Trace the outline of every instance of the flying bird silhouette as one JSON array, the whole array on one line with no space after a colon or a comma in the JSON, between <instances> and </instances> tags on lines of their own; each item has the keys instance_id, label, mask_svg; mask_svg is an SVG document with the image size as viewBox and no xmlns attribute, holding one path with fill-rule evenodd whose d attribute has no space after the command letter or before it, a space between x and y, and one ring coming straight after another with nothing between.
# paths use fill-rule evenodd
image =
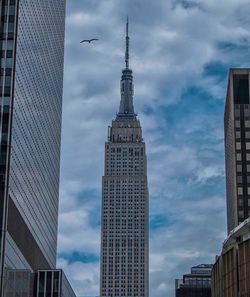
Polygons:
<instances>
[{"instance_id":1,"label":"flying bird silhouette","mask_svg":"<svg viewBox=\"0 0 250 297\"><path fill-rule=\"evenodd\" d=\"M94 38L92 39L86 39L81 41L80 43L82 43L86 42L91 43L91 42L99 40L99 39Z\"/></svg>"}]
</instances>

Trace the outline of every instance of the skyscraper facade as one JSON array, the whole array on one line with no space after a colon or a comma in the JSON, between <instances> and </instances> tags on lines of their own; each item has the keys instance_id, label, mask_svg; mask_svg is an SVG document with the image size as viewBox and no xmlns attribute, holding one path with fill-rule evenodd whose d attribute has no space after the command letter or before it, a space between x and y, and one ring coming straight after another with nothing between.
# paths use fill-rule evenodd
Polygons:
<instances>
[{"instance_id":1,"label":"skyscraper facade","mask_svg":"<svg viewBox=\"0 0 250 297\"><path fill-rule=\"evenodd\" d=\"M65 12L65 0L46 1L42 0L1 0L0 5L1 24L0 29L1 70L0 89L0 221L1 227L0 250L0 275L1 297L4 289L5 269L28 269L32 271L39 269L55 269L56 259L58 207L59 173L63 74Z\"/></svg>"},{"instance_id":2,"label":"skyscraper facade","mask_svg":"<svg viewBox=\"0 0 250 297\"><path fill-rule=\"evenodd\" d=\"M149 255L148 224L148 196L147 173L147 164L145 143L142 137L142 132L140 123L134 110L133 101L133 78L132 71L129 67L129 47L128 24L127 22L126 49L125 59L126 67L122 72L121 85L121 99L119 111L116 117L108 131L108 139L105 145L105 170L102 182L102 227L101 250L101 273L100 296L105 297L111 296L116 297L126 296L127 297L148 297L148 259Z\"/></svg>"},{"instance_id":3,"label":"skyscraper facade","mask_svg":"<svg viewBox=\"0 0 250 297\"><path fill-rule=\"evenodd\" d=\"M250 98L249 89L250 69L231 69L229 73L229 78L226 102L224 122L225 132L225 150L226 172L227 207L227 215L228 233L249 217L250 213Z\"/></svg>"}]
</instances>

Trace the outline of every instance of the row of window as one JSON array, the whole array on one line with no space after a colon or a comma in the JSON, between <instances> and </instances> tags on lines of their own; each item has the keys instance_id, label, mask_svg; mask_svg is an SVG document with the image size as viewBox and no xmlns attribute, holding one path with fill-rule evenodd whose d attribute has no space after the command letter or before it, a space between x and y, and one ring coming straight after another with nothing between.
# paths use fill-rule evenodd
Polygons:
<instances>
[{"instance_id":1,"label":"row of window","mask_svg":"<svg viewBox=\"0 0 250 297\"><path fill-rule=\"evenodd\" d=\"M237 194L239 195L243 195L243 188L242 187L238 187L237 190ZM250 196L250 187L248 187L247 190L247 194L249 194Z\"/></svg>"},{"instance_id":2,"label":"row of window","mask_svg":"<svg viewBox=\"0 0 250 297\"><path fill-rule=\"evenodd\" d=\"M131 180L133 179L125 180L116 180L113 179L108 181L106 180L104 181L104 185L111 184L109 185L115 184L119 185L120 184L126 185L127 184L143 184L144 182L143 180L137 181L139 180Z\"/></svg>"},{"instance_id":3,"label":"row of window","mask_svg":"<svg viewBox=\"0 0 250 297\"><path fill-rule=\"evenodd\" d=\"M113 162L115 161L107 162L106 167L107 169L108 167L115 168L133 168L133 166L139 166L139 165L143 166L144 164L143 160L140 161L142 162L137 161L133 162L133 161Z\"/></svg>"},{"instance_id":4,"label":"row of window","mask_svg":"<svg viewBox=\"0 0 250 297\"><path fill-rule=\"evenodd\" d=\"M240 199L241 196L238 196L238 206L240 207L244 206L244 201L241 197ZM250 198L246 201L248 201L248 205L250 209Z\"/></svg>"},{"instance_id":5,"label":"row of window","mask_svg":"<svg viewBox=\"0 0 250 297\"><path fill-rule=\"evenodd\" d=\"M132 168L126 169L128 168L119 169L121 168L116 169L112 169L106 168L105 172L105 176L117 176L115 175L124 176L130 176L137 175L144 176L144 169L143 167L139 168L140 167L135 166L135 168L130 169Z\"/></svg>"},{"instance_id":6,"label":"row of window","mask_svg":"<svg viewBox=\"0 0 250 297\"><path fill-rule=\"evenodd\" d=\"M237 164L236 166L237 172L242 172L242 164ZM250 174L250 164L247 164L246 167L247 172L249 172Z\"/></svg>"},{"instance_id":7,"label":"row of window","mask_svg":"<svg viewBox=\"0 0 250 297\"><path fill-rule=\"evenodd\" d=\"M235 137L236 139L240 139L241 137L241 132L240 131L236 131L235 133ZM250 139L250 131L245 131L245 137L246 139Z\"/></svg>"},{"instance_id":8,"label":"row of window","mask_svg":"<svg viewBox=\"0 0 250 297\"><path fill-rule=\"evenodd\" d=\"M240 128L241 127L241 123L240 120L236 120L235 122L235 126L236 128ZM250 128L250 120L245 120L244 122L245 128Z\"/></svg>"},{"instance_id":9,"label":"row of window","mask_svg":"<svg viewBox=\"0 0 250 297\"><path fill-rule=\"evenodd\" d=\"M122 156L119 154L123 153L121 154L127 154L127 153L131 156L143 156L144 154L144 150L142 147L141 149L137 148L132 148L122 147L124 148L119 147L115 148L116 147L111 147L110 150L108 144L107 147L107 153L110 152L112 154L116 154L117 152L117 156Z\"/></svg>"},{"instance_id":10,"label":"row of window","mask_svg":"<svg viewBox=\"0 0 250 297\"><path fill-rule=\"evenodd\" d=\"M241 150L242 146L241 147L241 142L237 141L236 142L236 150ZM250 142L246 142L245 144L245 148L246 150L250 150Z\"/></svg>"},{"instance_id":11,"label":"row of window","mask_svg":"<svg viewBox=\"0 0 250 297\"><path fill-rule=\"evenodd\" d=\"M133 135L128 136L126 135L122 135L122 136L118 134L117 135L113 134L110 138L109 136L109 141L113 142L114 143L139 143L143 140L141 136L136 135L136 136L132 134Z\"/></svg>"},{"instance_id":12,"label":"row of window","mask_svg":"<svg viewBox=\"0 0 250 297\"><path fill-rule=\"evenodd\" d=\"M239 220L243 221L245 219L244 210L238 210L238 214ZM250 217L250 208L248 212L248 217Z\"/></svg>"}]
</instances>

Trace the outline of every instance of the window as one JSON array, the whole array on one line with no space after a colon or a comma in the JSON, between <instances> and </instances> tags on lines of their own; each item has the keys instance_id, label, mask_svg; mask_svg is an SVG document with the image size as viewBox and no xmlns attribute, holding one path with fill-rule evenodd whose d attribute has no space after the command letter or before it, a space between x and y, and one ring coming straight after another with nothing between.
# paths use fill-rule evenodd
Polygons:
<instances>
[{"instance_id":1,"label":"window","mask_svg":"<svg viewBox=\"0 0 250 297\"><path fill-rule=\"evenodd\" d=\"M241 148L241 143L240 142L236 142L236 150L240 150Z\"/></svg>"},{"instance_id":2,"label":"window","mask_svg":"<svg viewBox=\"0 0 250 297\"><path fill-rule=\"evenodd\" d=\"M250 150L250 142L246 142L246 149L249 150Z\"/></svg>"},{"instance_id":3,"label":"window","mask_svg":"<svg viewBox=\"0 0 250 297\"><path fill-rule=\"evenodd\" d=\"M244 211L239 210L241 211L238 212L239 218L239 219L243 219L244 217Z\"/></svg>"},{"instance_id":4,"label":"window","mask_svg":"<svg viewBox=\"0 0 250 297\"><path fill-rule=\"evenodd\" d=\"M237 130L235 134L236 138L236 139L240 139L240 132L238 131Z\"/></svg>"},{"instance_id":5,"label":"window","mask_svg":"<svg viewBox=\"0 0 250 297\"><path fill-rule=\"evenodd\" d=\"M45 272L40 272L39 275L39 296L43 294L44 292L44 288L45 290L44 286L45 276Z\"/></svg>"},{"instance_id":6,"label":"window","mask_svg":"<svg viewBox=\"0 0 250 297\"><path fill-rule=\"evenodd\" d=\"M238 183L242 183L242 176L237 176L237 181Z\"/></svg>"},{"instance_id":7,"label":"window","mask_svg":"<svg viewBox=\"0 0 250 297\"><path fill-rule=\"evenodd\" d=\"M237 165L237 172L241 172L242 170L242 165Z\"/></svg>"},{"instance_id":8,"label":"window","mask_svg":"<svg viewBox=\"0 0 250 297\"><path fill-rule=\"evenodd\" d=\"M235 109L235 116L237 117L238 116L239 118L240 114L240 110L239 109Z\"/></svg>"},{"instance_id":9,"label":"window","mask_svg":"<svg viewBox=\"0 0 250 297\"><path fill-rule=\"evenodd\" d=\"M12 68L12 64L13 62L12 58L7 58L6 61L6 67L8 68Z\"/></svg>"},{"instance_id":10,"label":"window","mask_svg":"<svg viewBox=\"0 0 250 297\"><path fill-rule=\"evenodd\" d=\"M250 121L245 121L245 127L250 127Z\"/></svg>"},{"instance_id":11,"label":"window","mask_svg":"<svg viewBox=\"0 0 250 297\"><path fill-rule=\"evenodd\" d=\"M236 156L237 161L241 161L241 154L239 153L237 153Z\"/></svg>"},{"instance_id":12,"label":"window","mask_svg":"<svg viewBox=\"0 0 250 297\"><path fill-rule=\"evenodd\" d=\"M235 126L236 128L240 128L240 121L236 120L238 121L235 121Z\"/></svg>"}]
</instances>

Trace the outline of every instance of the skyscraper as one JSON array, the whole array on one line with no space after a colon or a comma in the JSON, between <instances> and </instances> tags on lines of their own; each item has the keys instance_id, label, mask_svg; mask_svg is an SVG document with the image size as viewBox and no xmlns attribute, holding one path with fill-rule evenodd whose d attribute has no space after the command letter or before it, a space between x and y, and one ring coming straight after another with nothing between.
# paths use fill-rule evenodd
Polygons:
<instances>
[{"instance_id":1,"label":"skyscraper","mask_svg":"<svg viewBox=\"0 0 250 297\"><path fill-rule=\"evenodd\" d=\"M224 120L225 136L226 185L227 195L227 212L228 236L223 244L220 256L216 256L216 260L212 270L212 296L217 297L246 296L250 296L250 261L250 196L250 95L249 93L250 69L230 69L229 76Z\"/></svg>"},{"instance_id":2,"label":"skyscraper","mask_svg":"<svg viewBox=\"0 0 250 297\"><path fill-rule=\"evenodd\" d=\"M226 172L227 207L227 218L228 232L229 232L250 216L250 211L250 100L249 89L250 69L231 69L229 73L229 78L226 102L224 123L225 131L225 150Z\"/></svg>"},{"instance_id":3,"label":"skyscraper","mask_svg":"<svg viewBox=\"0 0 250 297\"><path fill-rule=\"evenodd\" d=\"M61 119L64 47L65 0L46 1L42 0L0 0L1 23L0 28L1 69L0 90L0 220L1 227L0 250L0 286L1 296L3 296L5 271L9 269L28 269L32 271L39 269L55 269L56 260L59 175Z\"/></svg>"},{"instance_id":4,"label":"skyscraper","mask_svg":"<svg viewBox=\"0 0 250 297\"><path fill-rule=\"evenodd\" d=\"M148 297L148 259L149 255L148 224L148 196L147 173L147 163L145 145L143 140L141 126L133 107L133 78L132 71L129 67L129 47L128 24L127 22L126 39L126 47L125 62L126 66L122 73L120 88L121 88L121 98L119 111L108 130L108 139L105 145L105 170L102 182L102 228L101 251L101 273L100 296L105 297L109 296L118 297L124 296L129 297L135 296Z\"/></svg>"}]
</instances>

